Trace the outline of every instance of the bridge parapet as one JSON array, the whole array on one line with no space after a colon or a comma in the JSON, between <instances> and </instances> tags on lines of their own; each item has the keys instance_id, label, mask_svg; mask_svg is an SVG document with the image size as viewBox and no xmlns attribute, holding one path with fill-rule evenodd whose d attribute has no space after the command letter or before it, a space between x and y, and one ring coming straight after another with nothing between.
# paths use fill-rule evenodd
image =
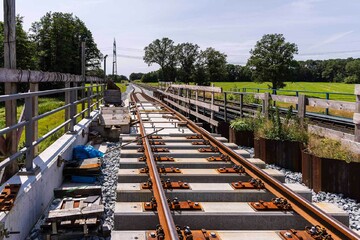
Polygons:
<instances>
[{"instance_id":1,"label":"bridge parapet","mask_svg":"<svg viewBox=\"0 0 360 240\"><path fill-rule=\"evenodd\" d=\"M0 163L0 170L9 165L21 157L25 156L25 160L26 174L36 173L36 167L33 163L33 159L37 154L37 149L39 144L64 128L69 133L76 133L74 126L76 125L78 117L89 118L91 113L94 109L99 109L100 103L102 103L105 87L104 80L101 78L89 76L84 77L80 75L65 74L61 73L11 69L0 68L0 82L7 83L30 83L30 87L29 92L23 93L15 93L0 96L0 102L12 103L10 107L7 103L4 111L6 116L12 109L17 108L17 101L24 102L23 110L18 120L13 118L14 124L9 124L4 128L0 130L0 153L6 157ZM38 121L44 118L52 115L65 109L65 117L62 123L46 133L42 136L38 138ZM65 102L62 106L38 115L38 97L53 95L54 94L65 96ZM42 91L38 91L38 84L45 82L65 82L65 88ZM25 130L25 147L18 149L19 143L23 130ZM8 176L3 178L3 181L11 177L15 172L11 172L5 171ZM82 104L82 109L78 112L77 104Z\"/></svg>"}]
</instances>

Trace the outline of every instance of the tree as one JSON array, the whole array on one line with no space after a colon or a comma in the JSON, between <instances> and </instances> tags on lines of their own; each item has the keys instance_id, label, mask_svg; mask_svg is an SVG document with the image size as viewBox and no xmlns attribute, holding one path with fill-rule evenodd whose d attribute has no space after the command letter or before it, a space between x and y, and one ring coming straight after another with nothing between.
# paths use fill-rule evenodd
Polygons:
<instances>
[{"instance_id":1,"label":"tree","mask_svg":"<svg viewBox=\"0 0 360 240\"><path fill-rule=\"evenodd\" d=\"M139 80L141 79L144 74L145 73L131 73L130 76L130 81Z\"/></svg>"},{"instance_id":2,"label":"tree","mask_svg":"<svg viewBox=\"0 0 360 240\"><path fill-rule=\"evenodd\" d=\"M194 70L194 64L196 61L199 55L199 47L197 44L187 43L181 43L183 44L178 44L176 47L176 53L177 57L180 67L178 74L178 80L185 83L189 83Z\"/></svg>"},{"instance_id":3,"label":"tree","mask_svg":"<svg viewBox=\"0 0 360 240\"><path fill-rule=\"evenodd\" d=\"M28 34L26 32L23 28L23 17L18 15L16 18L16 51L17 69L29 69L36 70L38 67L38 60L36 56L35 45L29 38ZM2 57L0 57L0 67L4 67L4 58L3 60L4 50L4 45L0 43L0 54ZM4 41L4 26L3 22L0 22L0 42L3 43Z\"/></svg>"},{"instance_id":4,"label":"tree","mask_svg":"<svg viewBox=\"0 0 360 240\"><path fill-rule=\"evenodd\" d=\"M360 83L360 59L356 59L356 60L349 61L346 65L345 69L347 74L349 76L345 78L345 82L348 83Z\"/></svg>"},{"instance_id":5,"label":"tree","mask_svg":"<svg viewBox=\"0 0 360 240\"><path fill-rule=\"evenodd\" d=\"M226 81L227 75L227 71L226 66L227 62L226 59L227 55L218 51L213 48L209 47L211 48L207 48L204 52L203 50L200 55L203 60L207 74L209 78L208 80L211 82L222 81Z\"/></svg>"},{"instance_id":6,"label":"tree","mask_svg":"<svg viewBox=\"0 0 360 240\"><path fill-rule=\"evenodd\" d=\"M252 69L254 81L259 82L263 82L270 81L273 89L277 89L285 87L285 81L291 80L291 76L293 75L294 71L295 64L294 55L298 53L298 49L296 44L287 42L282 34L266 34L256 43L255 48L250 51L251 55L248 61L247 65Z\"/></svg>"},{"instance_id":7,"label":"tree","mask_svg":"<svg viewBox=\"0 0 360 240\"><path fill-rule=\"evenodd\" d=\"M48 12L39 21L32 24L31 33L31 37L34 42L36 42L36 51L38 52L40 69L44 71L49 71L76 74L81 75L81 42L85 40L86 46L85 54L86 58L86 66L87 70L96 70L100 68L100 65L102 56L94 40L91 32L79 18L70 13Z\"/></svg>"},{"instance_id":8,"label":"tree","mask_svg":"<svg viewBox=\"0 0 360 240\"><path fill-rule=\"evenodd\" d=\"M158 82L158 75L159 75L158 71L155 71L147 73L142 76L141 81L145 83L150 82Z\"/></svg>"},{"instance_id":9,"label":"tree","mask_svg":"<svg viewBox=\"0 0 360 240\"><path fill-rule=\"evenodd\" d=\"M35 44L31 40L26 32L23 28L23 17L18 15L16 18L16 53L17 69L25 69L38 70L38 60L37 55L35 49ZM3 22L0 22L0 42L3 44L0 44L0 67L4 67L4 26ZM17 84L17 88L18 92L25 92L29 90L28 84ZM0 83L0 94L4 94L4 85Z\"/></svg>"},{"instance_id":10,"label":"tree","mask_svg":"<svg viewBox=\"0 0 360 240\"><path fill-rule=\"evenodd\" d=\"M163 74L162 78L166 81L175 81L176 75L176 67L177 61L174 43L172 39L166 38L162 38L161 40L157 39L144 48L145 54L143 59L145 63L147 63L150 67L154 63L160 65Z\"/></svg>"}]
</instances>

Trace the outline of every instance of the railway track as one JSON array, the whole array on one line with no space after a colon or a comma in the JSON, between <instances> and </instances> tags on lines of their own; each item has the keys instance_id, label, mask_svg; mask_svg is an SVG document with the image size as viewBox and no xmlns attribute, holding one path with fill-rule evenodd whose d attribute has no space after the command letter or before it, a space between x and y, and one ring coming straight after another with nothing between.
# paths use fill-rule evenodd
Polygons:
<instances>
[{"instance_id":1,"label":"railway track","mask_svg":"<svg viewBox=\"0 0 360 240\"><path fill-rule=\"evenodd\" d=\"M284 175L274 169L265 169L265 164L261 160L250 158L249 154L220 136L212 134L199 127L187 118L146 94L136 86L131 95L133 119L137 124L134 129L137 133L121 136L122 144L127 144L121 151L114 219L115 225L111 236L115 239L214 239L230 240L240 239L359 239L357 235L345 226L348 222L348 215L330 204L311 204L311 191L301 185L284 183Z\"/></svg>"}]
</instances>

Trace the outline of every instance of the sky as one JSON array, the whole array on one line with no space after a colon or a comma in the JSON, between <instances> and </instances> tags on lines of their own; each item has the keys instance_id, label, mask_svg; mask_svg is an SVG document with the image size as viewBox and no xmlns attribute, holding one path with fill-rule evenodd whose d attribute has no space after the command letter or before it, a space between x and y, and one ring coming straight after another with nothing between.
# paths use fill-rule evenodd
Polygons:
<instances>
[{"instance_id":1,"label":"sky","mask_svg":"<svg viewBox=\"0 0 360 240\"><path fill-rule=\"evenodd\" d=\"M294 57L299 60L360 57L360 1L356 0L203 0L36 0L16 0L16 12L24 17L24 26L27 31L33 22L37 21L47 12L67 12L72 13L83 20L92 33L95 41L103 55L108 54L107 67L107 73L112 73L112 48L115 37L117 44L117 74L129 75L133 72L147 72L158 69L158 65L149 66L142 61L144 47L157 38L168 37L176 43L189 42L198 44L203 49L212 47L226 54L229 63L245 65L251 51L255 44L264 34L275 33L283 33L286 40L298 44L299 54ZM0 18L3 19L3 9L0 10Z\"/></svg>"}]
</instances>

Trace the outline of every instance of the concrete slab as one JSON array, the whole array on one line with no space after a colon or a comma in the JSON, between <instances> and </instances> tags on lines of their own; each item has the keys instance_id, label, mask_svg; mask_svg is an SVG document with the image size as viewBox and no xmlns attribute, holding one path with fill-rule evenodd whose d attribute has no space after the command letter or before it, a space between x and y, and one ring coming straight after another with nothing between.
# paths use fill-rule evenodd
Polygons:
<instances>
[{"instance_id":1,"label":"concrete slab","mask_svg":"<svg viewBox=\"0 0 360 240\"><path fill-rule=\"evenodd\" d=\"M177 224L186 226L191 222L192 229L212 229L216 230L220 229L225 230L262 230L295 229L302 229L310 223L296 213L291 211L287 212L271 211L256 211L250 207L249 203L232 203L228 202L225 204L222 202L200 202L204 211L176 211L172 212L174 220ZM155 228L149 222L156 224L158 223L158 217L155 211L140 211L141 203L116 202L115 207L115 230L149 230ZM333 215L333 217L342 222L341 216Z\"/></svg>"},{"instance_id":2,"label":"concrete slab","mask_svg":"<svg viewBox=\"0 0 360 240\"><path fill-rule=\"evenodd\" d=\"M191 142L173 143L175 142L166 143L165 141L165 145L153 145L151 146L158 147L165 147L169 149L185 149L183 150L190 149L196 149L210 147L207 145L192 145ZM123 147L122 149L137 149L141 146L135 142L133 143L131 143ZM238 146L231 143L223 143L227 146L232 149L237 149L238 147Z\"/></svg>"},{"instance_id":3,"label":"concrete slab","mask_svg":"<svg viewBox=\"0 0 360 240\"><path fill-rule=\"evenodd\" d=\"M166 174L162 174L162 177L169 178L173 181L177 181L181 180L182 181L198 183L205 182L209 183L212 182L216 183L225 182L230 183L228 182L243 181L249 181L250 177L245 174L241 174L231 173L221 174L214 169L179 169L183 172L174 174L172 173ZM118 182L121 183L145 182L148 178L148 174L140 174L138 169L119 169L118 174ZM281 182L285 182L285 176L280 172L270 172L269 174L276 179Z\"/></svg>"},{"instance_id":4,"label":"concrete slab","mask_svg":"<svg viewBox=\"0 0 360 240\"><path fill-rule=\"evenodd\" d=\"M111 231L111 239L118 240L146 240L146 232L144 231Z\"/></svg>"},{"instance_id":5,"label":"concrete slab","mask_svg":"<svg viewBox=\"0 0 360 240\"><path fill-rule=\"evenodd\" d=\"M257 212L248 207L244 204L234 203L232 206L236 209L227 208L226 205L230 204L219 203L218 206L209 206L205 203L205 211L192 211L172 212L174 220L177 224L186 226L191 222L192 229L212 229L216 230L220 229L227 230L271 230L297 228L302 228L308 224L302 217L293 212ZM136 208L129 211L129 207L139 206L135 203L130 204L117 202L116 205L124 205L122 206L115 206L115 226L115 230L152 230L158 223L158 217L156 213L151 211L141 212ZM124 211L118 211L124 208ZM225 208L225 210L220 210ZM153 223L153 225L148 223Z\"/></svg>"},{"instance_id":6,"label":"concrete slab","mask_svg":"<svg viewBox=\"0 0 360 240\"><path fill-rule=\"evenodd\" d=\"M282 239L278 234L276 231L216 231L216 232L222 240L236 240L240 239L255 240L280 240Z\"/></svg>"},{"instance_id":7,"label":"concrete slab","mask_svg":"<svg viewBox=\"0 0 360 240\"><path fill-rule=\"evenodd\" d=\"M231 185L227 183L189 183L190 188L194 191L224 191L226 190L231 191L235 190L231 187Z\"/></svg>"},{"instance_id":8,"label":"concrete slab","mask_svg":"<svg viewBox=\"0 0 360 240\"><path fill-rule=\"evenodd\" d=\"M228 231L220 230L216 231L212 230L208 230L208 231L215 232L221 239L222 240L237 240L241 239L252 240L281 240L282 238L278 235L277 231ZM142 231L112 231L111 235L112 239L131 240L146 240L146 231L144 230Z\"/></svg>"},{"instance_id":9,"label":"concrete slab","mask_svg":"<svg viewBox=\"0 0 360 240\"><path fill-rule=\"evenodd\" d=\"M236 153L246 158L250 158L251 157L249 152L248 152L245 150L239 149L234 150Z\"/></svg>"},{"instance_id":10,"label":"concrete slab","mask_svg":"<svg viewBox=\"0 0 360 240\"><path fill-rule=\"evenodd\" d=\"M341 209L336 205L332 203L322 202L318 202L320 203L312 203L316 206L328 214L334 217L345 225L348 226L349 226L349 214L343 210Z\"/></svg>"},{"instance_id":11,"label":"concrete slab","mask_svg":"<svg viewBox=\"0 0 360 240\"><path fill-rule=\"evenodd\" d=\"M198 183L190 182L189 185L190 189L170 190L165 190L168 197L172 198L177 197L181 199L190 199L196 201L211 202L209 201L236 202L245 202L262 200L269 201L276 196L265 190L238 189L234 189L229 183ZM153 193L149 190L141 189L140 183L119 183L117 186L117 201L148 201L151 197ZM311 194L310 190L297 192L295 188L294 192L295 192L309 201L311 201Z\"/></svg>"},{"instance_id":12,"label":"concrete slab","mask_svg":"<svg viewBox=\"0 0 360 240\"><path fill-rule=\"evenodd\" d=\"M115 212L128 213L143 213L144 211L143 207L143 203L141 202L120 202L115 204Z\"/></svg>"},{"instance_id":13,"label":"concrete slab","mask_svg":"<svg viewBox=\"0 0 360 240\"><path fill-rule=\"evenodd\" d=\"M275 178L279 180L281 182L285 182L285 175L281 172L279 170L273 169L263 169L263 171Z\"/></svg>"},{"instance_id":14,"label":"concrete slab","mask_svg":"<svg viewBox=\"0 0 360 240\"><path fill-rule=\"evenodd\" d=\"M221 202L201 202L201 205L205 213L223 213L227 212L236 213L251 213L255 214L256 211L247 203L239 202L240 203L234 202L228 202L225 204Z\"/></svg>"},{"instance_id":15,"label":"concrete slab","mask_svg":"<svg viewBox=\"0 0 360 240\"><path fill-rule=\"evenodd\" d=\"M265 169L266 165L266 163L260 159L258 158L247 158L246 160L253 164L262 169Z\"/></svg>"}]
</instances>

